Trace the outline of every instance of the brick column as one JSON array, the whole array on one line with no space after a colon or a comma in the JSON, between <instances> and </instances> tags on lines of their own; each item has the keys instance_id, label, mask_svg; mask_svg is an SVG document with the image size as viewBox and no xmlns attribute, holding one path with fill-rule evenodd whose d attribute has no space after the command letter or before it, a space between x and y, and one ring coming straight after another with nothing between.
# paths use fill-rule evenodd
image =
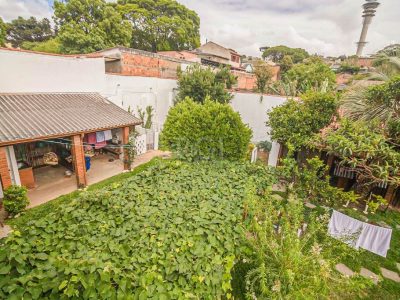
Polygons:
<instances>
[{"instance_id":1,"label":"brick column","mask_svg":"<svg viewBox=\"0 0 400 300\"><path fill-rule=\"evenodd\" d=\"M131 168L130 164L129 163L129 158L128 149L129 148L125 147L123 149L123 154L124 170L130 170ZM129 142L130 127L123 127L122 130L122 143L124 146L128 144Z\"/></svg>"},{"instance_id":2,"label":"brick column","mask_svg":"<svg viewBox=\"0 0 400 300\"><path fill-rule=\"evenodd\" d=\"M71 150L73 158L74 169L76 176L78 188L82 188L86 186L87 182L85 160L82 135L76 135L72 137L72 148Z\"/></svg>"},{"instance_id":3,"label":"brick column","mask_svg":"<svg viewBox=\"0 0 400 300\"><path fill-rule=\"evenodd\" d=\"M3 189L5 189L10 186L12 185L12 180L10 174L10 170L7 159L7 155L6 148L4 147L0 147L0 178L2 185Z\"/></svg>"}]
</instances>

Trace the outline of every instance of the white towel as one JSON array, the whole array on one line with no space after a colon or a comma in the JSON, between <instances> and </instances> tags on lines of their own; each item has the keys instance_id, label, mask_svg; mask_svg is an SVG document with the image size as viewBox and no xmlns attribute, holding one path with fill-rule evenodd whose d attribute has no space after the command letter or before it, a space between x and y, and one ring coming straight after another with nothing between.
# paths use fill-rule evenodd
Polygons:
<instances>
[{"instance_id":1,"label":"white towel","mask_svg":"<svg viewBox=\"0 0 400 300\"><path fill-rule=\"evenodd\" d=\"M96 132L96 142L99 143L105 142L105 136L103 131L98 131L100 132Z\"/></svg>"},{"instance_id":2,"label":"white towel","mask_svg":"<svg viewBox=\"0 0 400 300\"><path fill-rule=\"evenodd\" d=\"M108 140L112 140L112 134L111 130L108 130L104 131L105 140L108 141Z\"/></svg>"},{"instance_id":3,"label":"white towel","mask_svg":"<svg viewBox=\"0 0 400 300\"><path fill-rule=\"evenodd\" d=\"M390 247L392 229L389 229L373 225L357 220L334 210L331 217L328 227L328 232L331 236L340 240L357 249L362 248L379 255L385 257Z\"/></svg>"},{"instance_id":4,"label":"white towel","mask_svg":"<svg viewBox=\"0 0 400 300\"><path fill-rule=\"evenodd\" d=\"M385 257L386 257L388 251L390 247L391 237L392 233L392 229L385 228L365 223L364 223L362 232L357 242L357 246L379 255Z\"/></svg>"},{"instance_id":5,"label":"white towel","mask_svg":"<svg viewBox=\"0 0 400 300\"><path fill-rule=\"evenodd\" d=\"M339 212L334 210L331 217L328 227L328 233L333 237L340 240L357 249L358 249L357 242L362 230L363 226L363 222L357 220Z\"/></svg>"}]
</instances>

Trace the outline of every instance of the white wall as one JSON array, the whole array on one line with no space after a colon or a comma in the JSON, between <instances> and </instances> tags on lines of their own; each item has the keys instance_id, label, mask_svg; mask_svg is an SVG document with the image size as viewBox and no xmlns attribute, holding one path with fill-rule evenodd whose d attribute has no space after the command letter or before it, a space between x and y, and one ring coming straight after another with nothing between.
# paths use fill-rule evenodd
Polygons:
<instances>
[{"instance_id":1,"label":"white wall","mask_svg":"<svg viewBox=\"0 0 400 300\"><path fill-rule=\"evenodd\" d=\"M35 54L21 51L13 51L0 49L0 93L49 92L99 92L104 84L105 72L104 58L81 58L52 55Z\"/></svg>"},{"instance_id":2,"label":"white wall","mask_svg":"<svg viewBox=\"0 0 400 300\"><path fill-rule=\"evenodd\" d=\"M260 95L252 93L235 93L231 104L234 110L240 113L243 122L249 125L253 132L252 142L258 142L266 140L272 141L271 139L266 126L267 116L267 112L273 108L282 104L286 101L286 97L264 95L262 103L260 100ZM269 157L269 165L276 166L277 162L280 145L274 142Z\"/></svg>"},{"instance_id":3,"label":"white wall","mask_svg":"<svg viewBox=\"0 0 400 300\"><path fill-rule=\"evenodd\" d=\"M111 101L121 107L127 110L130 106L131 111L137 116L138 107L144 110L148 106L153 106L155 115L153 123L159 128L161 128L167 115L169 109L173 104L174 93L177 86L176 80L154 78L149 77L125 76L105 74L105 84L101 94L106 97Z\"/></svg>"}]
</instances>

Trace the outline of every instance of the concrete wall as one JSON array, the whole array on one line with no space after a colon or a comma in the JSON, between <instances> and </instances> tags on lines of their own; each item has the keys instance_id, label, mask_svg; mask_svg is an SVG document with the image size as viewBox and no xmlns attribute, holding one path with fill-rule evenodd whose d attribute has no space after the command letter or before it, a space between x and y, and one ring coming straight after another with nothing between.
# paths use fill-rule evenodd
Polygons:
<instances>
[{"instance_id":1,"label":"concrete wall","mask_svg":"<svg viewBox=\"0 0 400 300\"><path fill-rule=\"evenodd\" d=\"M102 95L107 97L110 101L127 110L129 109L138 117L138 107L143 110L148 106L152 106L155 110L155 117L153 122L156 127L161 128L164 122L169 109L173 105L173 101L177 85L176 80L167 79L163 79L152 77L124 76L119 75L105 74L105 83Z\"/></svg>"},{"instance_id":2,"label":"concrete wall","mask_svg":"<svg viewBox=\"0 0 400 300\"><path fill-rule=\"evenodd\" d=\"M36 54L20 51L12 51L0 49L0 93L46 92L99 92L104 82L104 73L105 67L103 58L81 58L53 55L48 55Z\"/></svg>"},{"instance_id":3,"label":"concrete wall","mask_svg":"<svg viewBox=\"0 0 400 300\"><path fill-rule=\"evenodd\" d=\"M231 104L234 110L240 113L241 116L244 123L248 124L253 131L253 135L252 142L258 142L266 140L272 141L265 123L267 120L267 112L273 108L282 104L286 101L286 97L264 95L262 103L260 100L260 95L253 93L235 93ZM273 142L273 146L269 156L269 165L276 166L279 150L279 144Z\"/></svg>"}]
</instances>

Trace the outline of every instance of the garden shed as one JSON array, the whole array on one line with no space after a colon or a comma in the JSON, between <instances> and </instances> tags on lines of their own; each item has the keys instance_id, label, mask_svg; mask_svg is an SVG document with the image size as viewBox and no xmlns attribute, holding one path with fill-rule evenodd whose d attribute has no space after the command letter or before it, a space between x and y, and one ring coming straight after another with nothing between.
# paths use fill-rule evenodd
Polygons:
<instances>
[{"instance_id":1,"label":"garden shed","mask_svg":"<svg viewBox=\"0 0 400 300\"><path fill-rule=\"evenodd\" d=\"M114 168L127 169L127 150L130 130L136 125L142 124L140 120L100 95L96 93L26 93L22 94L0 94L0 179L2 190L13 184L23 185L31 189L37 189L43 186L58 182L57 188L62 188L63 183L67 184L76 180L76 186L83 187L88 184L87 174L89 170L100 175L107 173L107 169Z\"/></svg>"}]
</instances>

